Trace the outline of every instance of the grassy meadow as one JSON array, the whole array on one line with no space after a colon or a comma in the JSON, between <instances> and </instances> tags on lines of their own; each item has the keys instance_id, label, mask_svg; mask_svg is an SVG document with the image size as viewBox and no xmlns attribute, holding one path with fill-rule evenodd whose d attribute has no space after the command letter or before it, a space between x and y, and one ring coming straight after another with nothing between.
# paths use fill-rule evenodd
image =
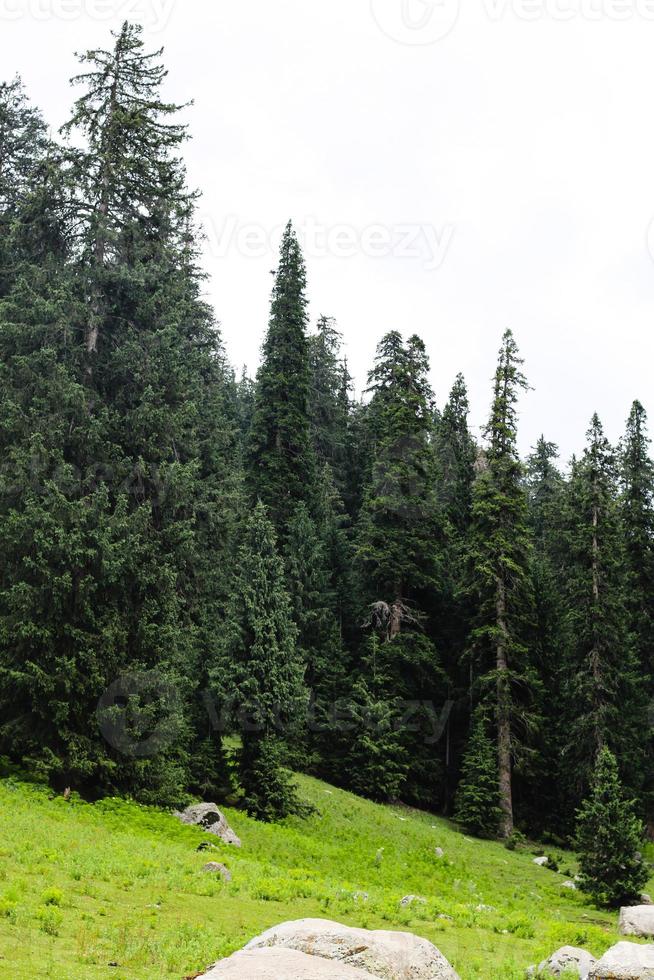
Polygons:
<instances>
[{"instance_id":1,"label":"grassy meadow","mask_svg":"<svg viewBox=\"0 0 654 980\"><path fill-rule=\"evenodd\" d=\"M0 976L24 979L42 976L54 980L146 980L191 977L275 923L302 917L324 917L363 927L413 931L436 943L465 980L518 980L526 968L564 944L583 945L597 955L617 941L617 915L594 909L581 894L561 887L575 870L572 854L557 852L561 874L535 866L532 859L538 848L510 851L500 844L469 839L448 822L401 806L379 806L302 775L298 779L303 797L315 805L316 813L305 820L291 818L275 826L256 823L238 810L223 810L244 845L234 849L194 828L185 827L167 813L112 798L90 806L74 797L70 801L12 777L0 780ZM225 862L234 877L229 884L201 871L209 860ZM401 909L400 900L411 893L427 900ZM196 851L201 841L216 841L215 849Z\"/></svg>"}]
</instances>

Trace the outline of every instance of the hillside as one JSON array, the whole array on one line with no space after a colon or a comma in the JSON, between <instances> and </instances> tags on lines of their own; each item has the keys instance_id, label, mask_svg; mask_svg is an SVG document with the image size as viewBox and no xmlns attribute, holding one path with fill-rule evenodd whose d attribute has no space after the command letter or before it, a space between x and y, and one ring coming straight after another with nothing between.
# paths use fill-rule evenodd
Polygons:
<instances>
[{"instance_id":1,"label":"hillside","mask_svg":"<svg viewBox=\"0 0 654 980\"><path fill-rule=\"evenodd\" d=\"M112 978L116 980L182 979L241 946L247 939L277 922L307 916L327 917L363 927L408 929L429 939L439 947L466 980L522 979L526 967L566 943L585 946L598 955L616 941L615 916L595 910L578 894L561 887L566 877L534 866L532 851L511 852L499 844L468 839L448 822L414 810L374 804L310 778L298 776L303 797L313 803L319 812L306 820L291 818L280 825L257 824L239 811L224 809L229 821L244 842L240 851L218 842L216 851L196 852L199 842L210 839L198 829L184 827L168 814L113 799L92 805L53 797L47 790L10 779L0 780L0 975L26 979L38 975L55 980ZM231 883L216 882L200 871L208 859L225 860L234 876ZM403 910L398 903L407 893L426 897L428 903ZM564 855L561 868L573 871L570 855Z\"/></svg>"}]
</instances>

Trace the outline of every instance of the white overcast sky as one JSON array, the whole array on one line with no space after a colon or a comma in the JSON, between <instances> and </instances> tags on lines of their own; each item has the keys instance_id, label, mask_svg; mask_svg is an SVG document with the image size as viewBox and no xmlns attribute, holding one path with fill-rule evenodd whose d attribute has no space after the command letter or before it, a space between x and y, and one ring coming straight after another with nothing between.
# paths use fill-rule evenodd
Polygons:
<instances>
[{"instance_id":1,"label":"white overcast sky","mask_svg":"<svg viewBox=\"0 0 654 980\"><path fill-rule=\"evenodd\" d=\"M148 45L164 45L169 74L166 95L175 101L196 100L188 115L194 139L185 152L192 183L203 191L201 210L209 235L206 258L210 292L232 363L255 370L267 315L279 229L290 216L306 239L311 319L324 312L337 318L359 391L381 335L391 329L420 334L428 344L437 399L441 406L459 369L468 379L475 426L487 416L491 377L502 332L509 325L517 336L534 390L521 401L521 447L526 453L541 432L559 443L564 459L581 449L591 413L597 409L612 440L619 438L632 400L638 397L654 415L654 266L647 235L654 212L654 0L461 0L372 0L0 0L0 61L5 79L20 72L32 97L55 128L65 120L72 100L67 80L76 69L73 51L107 43L109 30L126 18L144 23Z\"/></svg>"}]
</instances>

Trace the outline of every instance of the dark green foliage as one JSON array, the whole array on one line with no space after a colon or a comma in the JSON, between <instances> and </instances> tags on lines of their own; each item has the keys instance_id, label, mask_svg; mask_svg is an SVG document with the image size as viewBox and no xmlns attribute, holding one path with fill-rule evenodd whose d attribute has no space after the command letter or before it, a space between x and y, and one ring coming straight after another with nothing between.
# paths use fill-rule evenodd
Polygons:
<instances>
[{"instance_id":1,"label":"dark green foliage","mask_svg":"<svg viewBox=\"0 0 654 980\"><path fill-rule=\"evenodd\" d=\"M262 353L262 363L257 376L255 403L248 445L248 483L253 495L258 496L267 507L283 547L289 524L299 502L306 502L312 510L315 505L315 459L312 447L308 405L310 376L306 307L306 269L295 232L289 221L283 237L273 291L269 326Z\"/></svg>"},{"instance_id":2,"label":"dark green foliage","mask_svg":"<svg viewBox=\"0 0 654 980\"><path fill-rule=\"evenodd\" d=\"M3 587L0 596L0 696L3 706L2 744L55 782L94 793L124 791L149 801L178 802L189 784L188 760L196 719L188 706L201 682L199 642L216 640L215 620L225 583L217 553L228 541L237 481L232 479L230 425L225 415L225 368L210 310L200 300L200 278L195 270L191 195L185 190L183 167L173 152L184 137L184 127L166 121L176 108L160 101L157 91L165 73L154 55L144 55L139 28L124 24L111 51L94 51L83 57L91 72L78 80L85 88L67 129L81 135L84 150L69 149L67 168L59 175L67 190L66 214L75 219L69 249L43 263L27 262L0 312L0 348L2 352L2 450L13 475L0 488ZM49 199L41 194L42 226L51 230L59 215ZM113 691L118 699L96 715L100 698ZM154 743L147 739L148 726L156 732Z\"/></svg>"},{"instance_id":3,"label":"dark green foliage","mask_svg":"<svg viewBox=\"0 0 654 980\"><path fill-rule=\"evenodd\" d=\"M346 468L348 460L350 395L351 380L345 363L340 357L342 338L332 318L321 315L316 327L316 333L308 337L309 348L310 382L308 403L313 445L319 466L328 464L335 475L338 485L342 490L346 481Z\"/></svg>"},{"instance_id":4,"label":"dark green foliage","mask_svg":"<svg viewBox=\"0 0 654 980\"><path fill-rule=\"evenodd\" d=\"M464 829L475 836L493 838L497 836L502 815L499 796L497 762L497 754L494 742L488 735L489 723L485 711L479 707L473 715L470 736L463 759L461 769L461 778L456 795L455 818Z\"/></svg>"},{"instance_id":5,"label":"dark green foliage","mask_svg":"<svg viewBox=\"0 0 654 980\"><path fill-rule=\"evenodd\" d=\"M242 543L236 556L222 647L212 672L214 690L224 713L229 717L232 729L241 735L243 746L239 770L248 808L252 814L263 819L283 816L296 810L298 801L281 767L285 742L294 737L306 711L306 693L303 683L304 668L296 650L297 632L292 619L291 603L286 589L283 563L277 551L275 532L260 501L245 524Z\"/></svg>"},{"instance_id":6,"label":"dark green foliage","mask_svg":"<svg viewBox=\"0 0 654 980\"><path fill-rule=\"evenodd\" d=\"M598 904L613 907L637 903L641 892L649 877L649 871L640 853L643 831L642 825L635 815L633 803L625 799L620 782L616 760L608 748L604 747L597 757L589 795L582 805L577 816L577 847L579 854L581 888L590 893Z\"/></svg>"},{"instance_id":7,"label":"dark green foliage","mask_svg":"<svg viewBox=\"0 0 654 980\"><path fill-rule=\"evenodd\" d=\"M513 335L504 335L483 452L471 436L467 388L460 374L441 413L435 403L424 342L392 330L381 339L365 398L356 402L336 323L324 315L308 333L306 269L293 226L284 230L258 379L237 378L226 359L214 313L204 301L195 192L188 187L181 153L187 134L180 107L164 99L162 53L145 51L141 27L125 23L110 45L83 54L77 100L59 146L17 79L0 87L0 751L37 776L90 795L125 793L145 801L177 805L189 792L212 798L240 791L249 810L266 821L301 810L286 767L304 767L370 796L451 812L459 776L458 812L468 829L494 834L500 796L500 835L511 835L514 808L525 830L567 836L598 750L608 744L642 813L652 817L654 769L645 710L654 693L654 477L644 408L635 401L619 455L612 451L595 416L585 454L564 475L554 446L542 437L524 467L517 451L517 401L526 384ZM240 736L240 751L226 749L225 732Z\"/></svg>"},{"instance_id":8,"label":"dark green foliage","mask_svg":"<svg viewBox=\"0 0 654 980\"><path fill-rule=\"evenodd\" d=\"M642 405L637 401L633 404L627 423L627 428L620 458L620 481L622 485L621 506L625 545L625 558L627 567L628 605L631 628L635 635L637 653L641 669L650 678L650 691L654 670L654 465L649 455L650 440L647 431L647 415Z\"/></svg>"},{"instance_id":9,"label":"dark green foliage","mask_svg":"<svg viewBox=\"0 0 654 980\"><path fill-rule=\"evenodd\" d=\"M533 541L531 557L531 580L534 598L534 623L529 635L530 658L540 683L538 707L542 721L533 743L534 752L529 761L529 770L518 776L517 785L521 815L530 827L541 832L555 820L560 832L565 833L570 814L566 810L560 767L561 754L566 744L561 722L563 692L567 677L561 654L565 644L563 585L560 572L562 556L562 518L566 486L558 467L558 447L541 437L527 462L528 519Z\"/></svg>"},{"instance_id":10,"label":"dark green foliage","mask_svg":"<svg viewBox=\"0 0 654 980\"><path fill-rule=\"evenodd\" d=\"M342 713L339 717L342 730L335 733L344 743L343 759L347 785L355 791L374 800L385 801L398 799L406 780L409 764L401 723L401 705L396 698L388 694L388 685L381 665L379 643L373 635L367 644L366 655L366 674L354 679L348 696L341 705Z\"/></svg>"},{"instance_id":11,"label":"dark green foliage","mask_svg":"<svg viewBox=\"0 0 654 980\"><path fill-rule=\"evenodd\" d=\"M511 332L507 331L504 336L495 377L494 396L490 419L485 432L488 443L473 489L472 522L470 537L470 588L477 606L477 621L470 638L473 667L483 699L493 706L497 722L500 798L503 813L500 831L507 838L513 830L513 764L521 745L524 751L525 737L535 682L525 641L532 614L533 599L529 574L530 542L527 520L527 500L522 481L523 469L517 451L517 403L520 391L527 388L516 344Z\"/></svg>"},{"instance_id":12,"label":"dark green foliage","mask_svg":"<svg viewBox=\"0 0 654 980\"><path fill-rule=\"evenodd\" d=\"M467 389L463 375L458 374L448 400L436 428L436 451L438 466L439 483L448 518L455 529L462 535L466 532L470 524L472 503L472 488L474 480L477 448L468 426L469 405Z\"/></svg>"},{"instance_id":13,"label":"dark green foliage","mask_svg":"<svg viewBox=\"0 0 654 980\"><path fill-rule=\"evenodd\" d=\"M292 604L293 619L298 629L297 647L299 656L306 667L306 682L313 692L323 694L333 690L334 673L342 669L340 636L338 624L333 612L334 598L331 593L328 570L323 542L305 504L300 503L289 525L286 560L288 589Z\"/></svg>"},{"instance_id":14,"label":"dark green foliage","mask_svg":"<svg viewBox=\"0 0 654 980\"><path fill-rule=\"evenodd\" d=\"M366 420L373 449L370 481L366 489L357 532L357 557L371 599L425 601L425 593L440 588L441 573L438 546L443 537L443 522L436 495L434 457L430 443L432 396L427 378L428 362L424 345L418 337L411 337L406 345L397 332L385 336L378 347L375 369L369 375L369 389L373 394Z\"/></svg>"},{"instance_id":15,"label":"dark green foliage","mask_svg":"<svg viewBox=\"0 0 654 980\"><path fill-rule=\"evenodd\" d=\"M623 535L619 510L615 454L604 435L599 419L595 414L588 435L588 445L581 460L574 463L567 495L564 531L566 550L565 617L566 642L565 646L566 770L574 800L578 801L587 791L592 770L592 761L603 746L608 744L620 758L631 787L639 791L643 778L644 689L639 684L637 662L630 630L626 599L627 585Z\"/></svg>"}]
</instances>

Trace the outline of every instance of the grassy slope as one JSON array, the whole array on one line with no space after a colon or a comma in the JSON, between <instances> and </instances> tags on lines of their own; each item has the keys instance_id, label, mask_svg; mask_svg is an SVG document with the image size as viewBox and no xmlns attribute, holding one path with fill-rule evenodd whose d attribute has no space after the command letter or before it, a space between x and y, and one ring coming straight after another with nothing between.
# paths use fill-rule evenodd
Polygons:
<instances>
[{"instance_id":1,"label":"grassy slope","mask_svg":"<svg viewBox=\"0 0 654 980\"><path fill-rule=\"evenodd\" d=\"M325 917L364 927L409 930L434 941L466 980L523 978L525 968L565 943L584 945L598 955L616 940L616 916L593 910L580 895L561 888L564 877L533 865L531 853L508 851L499 844L469 840L445 821L405 808L378 806L304 776L300 778L302 792L321 812L305 821L292 819L278 826L261 826L237 811L224 811L244 843L241 851L219 844L218 849L197 854L197 843L211 838L163 813L118 801L105 801L94 806L50 798L48 792L9 780L0 781L0 977L71 980L183 978L241 946L247 939L279 921L310 916ZM200 871L207 860L225 860L233 874L233 882L225 885ZM426 897L427 905L401 910L398 900L410 893ZM438 845L446 852L442 860L433 853ZM367 902L355 895L367 891Z\"/></svg>"}]
</instances>

